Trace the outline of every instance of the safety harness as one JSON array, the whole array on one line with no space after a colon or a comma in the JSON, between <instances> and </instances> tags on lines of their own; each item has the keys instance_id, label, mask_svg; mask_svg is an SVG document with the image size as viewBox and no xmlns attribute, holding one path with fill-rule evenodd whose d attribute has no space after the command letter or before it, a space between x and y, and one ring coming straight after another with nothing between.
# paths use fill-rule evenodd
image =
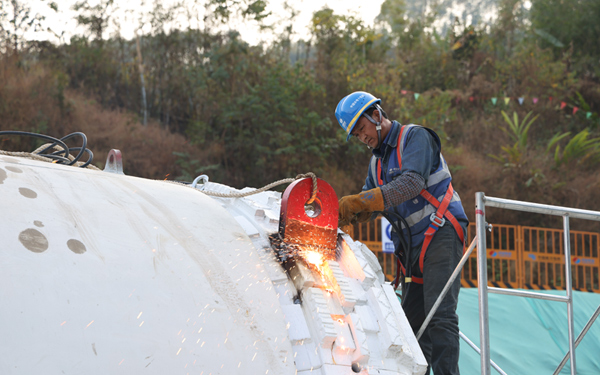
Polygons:
<instances>
[{"instance_id":1,"label":"safety harness","mask_svg":"<svg viewBox=\"0 0 600 375\"><path fill-rule=\"evenodd\" d=\"M424 238L419 259L419 269L422 275L423 273L424 258L428 247L438 229L444 225L447 219L453 226L459 236L460 240L464 245L464 233L462 228L457 220L454 216L448 209L450 203L454 194L454 190L451 183L450 183L444 196L440 202L430 193L424 188L419 194L438 210L430 215L431 222L424 234ZM415 282L413 283L423 284L423 278L406 274L406 269L397 257L397 271L399 274L400 268L405 276L405 283ZM400 170L402 167L401 146L401 140L406 126L402 126L398 140L397 147L397 157ZM377 159L377 177L380 186L383 185L381 159ZM394 287L397 288L400 278L398 273ZM408 260L410 263L410 256Z\"/></svg>"}]
</instances>

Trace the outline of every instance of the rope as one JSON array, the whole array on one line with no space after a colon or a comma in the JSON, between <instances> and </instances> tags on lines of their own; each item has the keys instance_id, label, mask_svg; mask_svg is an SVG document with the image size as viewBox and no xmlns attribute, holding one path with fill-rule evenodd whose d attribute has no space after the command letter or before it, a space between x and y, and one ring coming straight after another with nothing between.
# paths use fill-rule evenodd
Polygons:
<instances>
[{"instance_id":1,"label":"rope","mask_svg":"<svg viewBox=\"0 0 600 375\"><path fill-rule=\"evenodd\" d=\"M300 174L293 178L288 178L279 180L269 184L259 189L247 192L231 193L225 193L206 191L201 191L207 195L224 198L239 198L248 196L260 193L270 189L276 186L284 184L293 182L296 180L310 177L312 180L312 193L310 198L305 204L311 204L315 200L317 193L317 178L315 174L311 172L309 172L305 174Z\"/></svg>"},{"instance_id":2,"label":"rope","mask_svg":"<svg viewBox=\"0 0 600 375\"><path fill-rule=\"evenodd\" d=\"M40 155L38 153L44 150L48 147L52 145L53 144L48 143L39 147L35 150L31 154ZM59 145L54 144L53 148L54 150L58 151L62 151L65 149ZM85 167L87 168L100 171L101 169L91 164L89 164ZM79 161L73 164L73 165L77 167L81 166L82 165L86 163L84 162L79 162ZM69 154L67 158L72 161L76 159L73 155ZM50 160L52 159L44 158Z\"/></svg>"},{"instance_id":3,"label":"rope","mask_svg":"<svg viewBox=\"0 0 600 375\"><path fill-rule=\"evenodd\" d=\"M0 155L13 156L20 157L46 162L52 163L56 163L56 160L45 157L36 153L42 149L49 146L49 143L41 146L37 149L32 152L15 152L0 150ZM91 164L90 164L85 167L87 168L100 171L101 169ZM63 148L55 144L54 149L62 152ZM78 167L86 163L84 162L75 162L74 166ZM75 158L69 154L68 159L72 161Z\"/></svg>"},{"instance_id":4,"label":"rope","mask_svg":"<svg viewBox=\"0 0 600 375\"><path fill-rule=\"evenodd\" d=\"M0 135L5 136L23 136L52 141L52 143L46 143L32 152L8 151L0 150L0 155L15 156L39 161L69 165L73 165L77 167L87 168L97 170L101 170L92 165L93 155L92 151L87 148L87 137L82 132L75 132L63 137L59 139L47 135L22 131L17 131L10 130L6 131L0 131ZM82 141L81 147L75 147L69 148L64 141L74 137L80 137ZM78 161L85 152L89 155L87 162ZM70 152L79 150L78 156L73 156ZM46 154L47 150L58 150L54 152Z\"/></svg>"},{"instance_id":5,"label":"rope","mask_svg":"<svg viewBox=\"0 0 600 375\"><path fill-rule=\"evenodd\" d=\"M0 150L0 155L14 156L52 163L69 160L73 163L68 165L83 166L87 168L100 171L100 169L90 163L93 155L90 151L85 148L85 135L82 133L73 133L59 140L53 138L48 136L24 132L12 131L4 131L0 134L15 135L24 135L35 136L39 138L55 140L55 143L47 143L39 147L32 152L15 152ZM310 197L306 204L313 203L317 195L317 177L312 171L305 174L300 174L293 178L289 178L278 180L259 189L247 192L225 193L206 191L201 191L207 195L224 198L240 198L260 193L282 184L291 183L297 180L310 177L312 180L312 192ZM84 146L80 148L72 148L82 150L77 157L78 158L83 154L84 150L89 152L91 159L86 162L73 161L77 159L73 155L69 154L70 149L66 149L57 143L65 144L62 140L65 140L75 135L80 135L84 140ZM52 156L64 152L67 158L56 156L59 160L40 155L40 153L48 151L51 148L57 150Z\"/></svg>"},{"instance_id":6,"label":"rope","mask_svg":"<svg viewBox=\"0 0 600 375\"><path fill-rule=\"evenodd\" d=\"M29 153L30 152L15 152L0 150L0 155L13 156L17 157L21 157L29 159L52 163L56 164L56 160L45 157L40 155L33 152ZM102 170L91 164L90 164L85 167L87 168L100 171ZM77 162L73 165L78 167L84 164L84 162ZM74 159L72 155L69 155L69 159L72 160Z\"/></svg>"}]
</instances>

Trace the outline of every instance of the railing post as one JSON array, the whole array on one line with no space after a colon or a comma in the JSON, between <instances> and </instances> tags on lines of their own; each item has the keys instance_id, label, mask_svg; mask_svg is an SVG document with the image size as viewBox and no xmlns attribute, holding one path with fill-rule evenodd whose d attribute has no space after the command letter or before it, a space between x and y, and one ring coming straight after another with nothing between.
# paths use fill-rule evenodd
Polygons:
<instances>
[{"instance_id":1,"label":"railing post","mask_svg":"<svg viewBox=\"0 0 600 375\"><path fill-rule=\"evenodd\" d=\"M517 233L516 238L515 250L517 251L517 262L518 266L517 271L518 271L517 276L517 289L525 289L525 278L524 249L524 241L523 236L524 238L523 228L521 225L517 225L516 228Z\"/></svg>"},{"instance_id":2,"label":"railing post","mask_svg":"<svg viewBox=\"0 0 600 375\"><path fill-rule=\"evenodd\" d=\"M564 245L565 267L565 282L567 302L568 326L568 334L570 357L570 366L572 375L576 375L576 364L575 355L574 334L573 311L571 264L570 239L570 230L569 215L563 215Z\"/></svg>"},{"instance_id":3,"label":"railing post","mask_svg":"<svg viewBox=\"0 0 600 375\"><path fill-rule=\"evenodd\" d=\"M488 311L487 267L486 232L484 193L476 192L476 223L478 276L479 316L480 339L481 353L481 375L491 375L491 370L490 355Z\"/></svg>"}]
</instances>

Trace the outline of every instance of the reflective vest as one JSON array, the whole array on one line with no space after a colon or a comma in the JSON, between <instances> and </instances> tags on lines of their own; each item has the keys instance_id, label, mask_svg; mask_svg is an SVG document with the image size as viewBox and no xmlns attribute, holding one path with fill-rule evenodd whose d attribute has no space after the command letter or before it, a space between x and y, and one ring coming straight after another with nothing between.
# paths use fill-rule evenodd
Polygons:
<instances>
[{"instance_id":1,"label":"reflective vest","mask_svg":"<svg viewBox=\"0 0 600 375\"><path fill-rule=\"evenodd\" d=\"M440 161L436 170L430 174L425 187L418 196L393 208L394 211L405 219L410 228L412 247L416 247L422 243L419 259L419 268L422 274L425 252L435 233L448 220L454 227L460 239L464 243L465 234L457 219L468 221L459 196L453 189L451 183L451 175L446 162L440 152ZM405 147L407 136L418 125L404 125L401 129L396 147L396 152L392 152L386 164L382 169L382 159L374 156L371 160L371 176L377 187L383 186L385 181L390 181L399 174L402 168L402 154ZM403 266L402 268L408 282L422 283L422 278L406 274ZM409 256L407 261L412 261ZM426 129L434 134L432 130Z\"/></svg>"}]
</instances>

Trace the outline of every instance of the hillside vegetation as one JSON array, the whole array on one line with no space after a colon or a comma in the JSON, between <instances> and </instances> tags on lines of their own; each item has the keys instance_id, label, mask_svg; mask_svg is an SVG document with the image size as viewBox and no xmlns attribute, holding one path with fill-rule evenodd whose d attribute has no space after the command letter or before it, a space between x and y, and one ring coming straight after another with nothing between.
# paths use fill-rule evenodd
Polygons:
<instances>
[{"instance_id":1,"label":"hillside vegetation","mask_svg":"<svg viewBox=\"0 0 600 375\"><path fill-rule=\"evenodd\" d=\"M264 185L278 179L312 171L332 184L339 196L360 191L366 174L370 152L355 141L347 142L333 115L338 101L351 91L365 90L379 97L389 116L404 124L413 123L433 128L442 138L444 154L453 172L455 189L460 193L470 218L474 220L474 195L478 190L492 196L595 210L600 210L600 43L600 3L593 1L534 0L529 10L519 0L498 0L498 17L490 24L466 25L457 20L443 36L435 31L436 12L412 15L402 0L386 0L373 28L354 16L341 16L326 7L312 14L310 40L294 41L293 14L281 33L272 31L273 43L249 46L235 29L234 20L244 19L266 27L266 2L204 1L203 25L178 21L177 14L189 14L182 4L170 7L156 0L153 11L140 18L140 30L152 30L130 41L106 31L116 7L112 0L77 3L78 21L84 32L63 43L37 42L23 39L26 31L44 22L19 1L1 0L0 109L0 130L26 130L60 137L78 130L86 134L97 165L101 167L110 148L122 149L126 173L149 178L190 180L204 172L213 180L237 187ZM489 209L490 221L508 224L560 226L560 219ZM34 150L37 144L29 139L0 138L0 150ZM600 230L599 224L575 221L574 229Z\"/></svg>"}]
</instances>

